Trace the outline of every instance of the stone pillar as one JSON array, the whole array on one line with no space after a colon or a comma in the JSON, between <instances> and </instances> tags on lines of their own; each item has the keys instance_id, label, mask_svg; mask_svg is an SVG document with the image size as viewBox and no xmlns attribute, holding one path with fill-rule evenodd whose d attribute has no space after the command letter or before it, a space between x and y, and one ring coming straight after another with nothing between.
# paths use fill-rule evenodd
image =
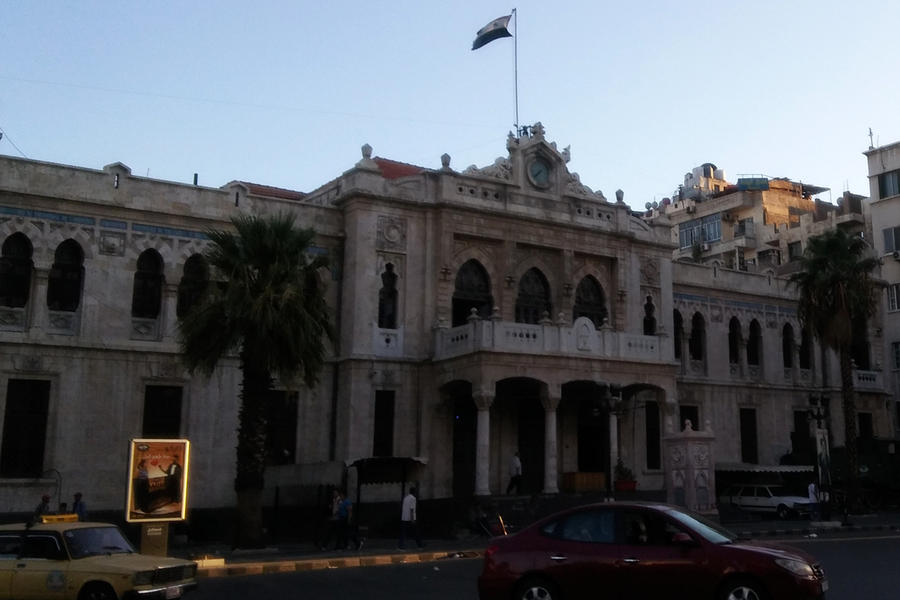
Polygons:
<instances>
[{"instance_id":1,"label":"stone pillar","mask_svg":"<svg viewBox=\"0 0 900 600\"><path fill-rule=\"evenodd\" d=\"M560 394L558 393L553 396L546 394L540 399L545 410L545 446L544 484L543 493L548 494L558 493L558 474L557 470L558 460L557 427L557 411L561 398Z\"/></svg>"},{"instance_id":2,"label":"stone pillar","mask_svg":"<svg viewBox=\"0 0 900 600\"><path fill-rule=\"evenodd\" d=\"M31 304L31 324L25 324L25 329L30 329L37 333L42 332L47 328L48 322L47 294L48 288L49 269L43 269L35 268L34 272L33 295L29 297L28 304Z\"/></svg>"},{"instance_id":3,"label":"stone pillar","mask_svg":"<svg viewBox=\"0 0 900 600\"><path fill-rule=\"evenodd\" d=\"M609 445L610 463L608 467L607 479L610 483L614 478L614 469L619 459L618 424L618 416L615 412L611 411L609 413Z\"/></svg>"},{"instance_id":4,"label":"stone pillar","mask_svg":"<svg viewBox=\"0 0 900 600\"><path fill-rule=\"evenodd\" d=\"M749 376L748 348L749 346L747 339L742 337L738 342L739 348L739 360L738 365L740 370L738 374L742 377Z\"/></svg>"},{"instance_id":5,"label":"stone pillar","mask_svg":"<svg viewBox=\"0 0 900 600\"><path fill-rule=\"evenodd\" d=\"M715 463L713 453L715 437L707 420L704 430L694 430L692 424L688 423L683 431L673 431L672 419L667 419L664 440L667 502L678 505L703 514L717 514L715 494Z\"/></svg>"},{"instance_id":6,"label":"stone pillar","mask_svg":"<svg viewBox=\"0 0 900 600\"><path fill-rule=\"evenodd\" d=\"M490 410L494 397L491 393L482 390L473 393L473 400L477 409L476 446L475 496L490 496L489 479L490 470L489 466L490 456Z\"/></svg>"}]
</instances>

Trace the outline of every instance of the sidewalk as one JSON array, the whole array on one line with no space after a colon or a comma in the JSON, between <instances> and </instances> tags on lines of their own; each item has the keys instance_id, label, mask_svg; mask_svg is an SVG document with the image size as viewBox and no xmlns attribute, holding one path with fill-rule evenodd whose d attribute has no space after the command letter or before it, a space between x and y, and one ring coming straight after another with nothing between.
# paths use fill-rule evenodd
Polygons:
<instances>
[{"instance_id":1,"label":"sidewalk","mask_svg":"<svg viewBox=\"0 0 900 600\"><path fill-rule=\"evenodd\" d=\"M481 558L488 544L488 539L481 537L470 537L463 539L426 539L424 549L397 549L397 539L379 538L367 538L359 550L320 550L308 542L287 542L260 549L248 550L236 550L222 544L217 545L187 544L170 546L170 555L195 560L198 564L198 578L250 575L269 573L331 569L439 561L443 560ZM822 521L796 520L769 520L746 512L740 515L740 520L728 519L721 524L742 538L754 538L802 536L814 537L851 532L900 531L900 511L884 511L868 515L850 515L845 523L840 520Z\"/></svg>"}]
</instances>

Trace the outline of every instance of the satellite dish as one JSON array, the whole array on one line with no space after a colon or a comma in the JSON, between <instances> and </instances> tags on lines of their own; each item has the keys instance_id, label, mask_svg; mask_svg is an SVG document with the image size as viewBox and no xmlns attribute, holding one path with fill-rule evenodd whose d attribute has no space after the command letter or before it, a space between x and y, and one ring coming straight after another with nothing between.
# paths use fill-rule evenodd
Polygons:
<instances>
[{"instance_id":1,"label":"satellite dish","mask_svg":"<svg viewBox=\"0 0 900 600\"><path fill-rule=\"evenodd\" d=\"M652 205L650 202L646 202L645 207L647 210L651 209Z\"/></svg>"},{"instance_id":2,"label":"satellite dish","mask_svg":"<svg viewBox=\"0 0 900 600\"><path fill-rule=\"evenodd\" d=\"M654 201L652 205L654 209L658 208L659 204L657 201Z\"/></svg>"}]
</instances>

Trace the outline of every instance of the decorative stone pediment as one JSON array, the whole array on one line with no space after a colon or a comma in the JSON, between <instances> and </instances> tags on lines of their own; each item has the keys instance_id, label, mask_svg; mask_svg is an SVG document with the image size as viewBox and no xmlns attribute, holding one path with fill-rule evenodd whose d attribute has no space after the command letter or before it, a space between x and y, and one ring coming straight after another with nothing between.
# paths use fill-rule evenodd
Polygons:
<instances>
[{"instance_id":1,"label":"decorative stone pediment","mask_svg":"<svg viewBox=\"0 0 900 600\"><path fill-rule=\"evenodd\" d=\"M471 165L464 170L462 174L469 175L478 175L502 179L507 181L512 179L512 166L509 158L498 157L492 165L483 168L479 168L475 165Z\"/></svg>"}]
</instances>

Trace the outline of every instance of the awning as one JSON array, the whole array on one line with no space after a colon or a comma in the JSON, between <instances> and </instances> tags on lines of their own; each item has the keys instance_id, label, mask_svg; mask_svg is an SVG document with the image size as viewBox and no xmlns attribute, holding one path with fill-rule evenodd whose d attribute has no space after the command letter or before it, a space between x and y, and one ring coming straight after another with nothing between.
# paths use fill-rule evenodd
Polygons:
<instances>
[{"instance_id":1,"label":"awning","mask_svg":"<svg viewBox=\"0 0 900 600\"><path fill-rule=\"evenodd\" d=\"M810 465L763 465L747 463L716 463L715 467L715 471L736 472L767 473L791 473L814 472L814 466Z\"/></svg>"}]
</instances>

